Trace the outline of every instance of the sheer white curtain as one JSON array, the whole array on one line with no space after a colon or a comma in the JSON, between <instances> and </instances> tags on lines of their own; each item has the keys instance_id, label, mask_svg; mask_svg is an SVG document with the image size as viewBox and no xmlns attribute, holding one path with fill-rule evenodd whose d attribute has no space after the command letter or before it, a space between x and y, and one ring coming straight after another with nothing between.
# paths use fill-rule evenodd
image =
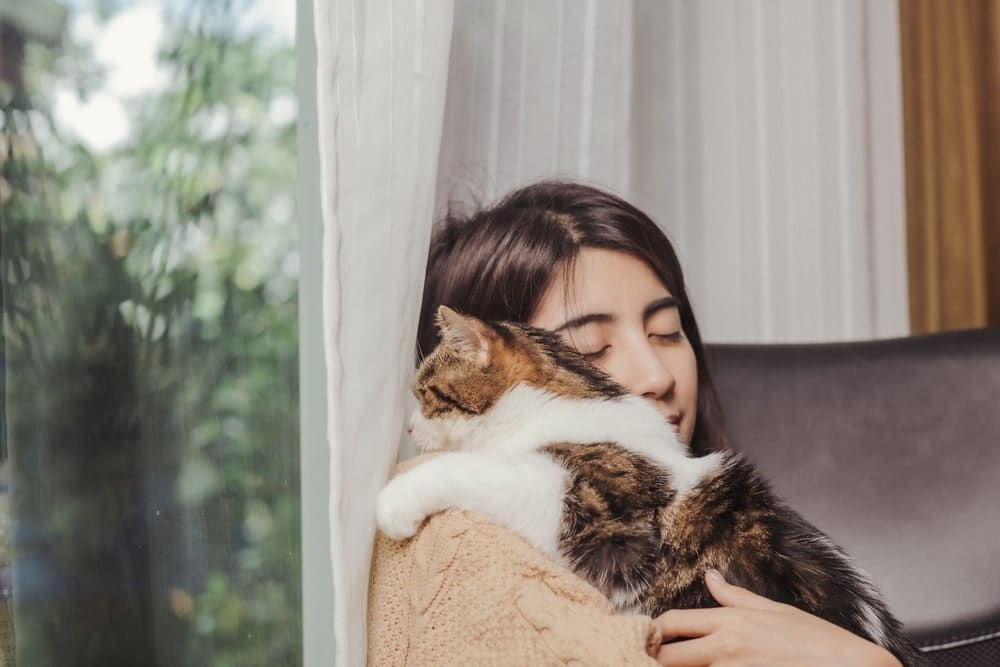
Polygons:
<instances>
[{"instance_id":1,"label":"sheer white curtain","mask_svg":"<svg viewBox=\"0 0 1000 667\"><path fill-rule=\"evenodd\" d=\"M453 8L451 2L400 0L376 3L318 0L314 4L317 53L317 104L320 151L322 212L324 221L323 278L324 337L327 374L327 435L330 448L330 510L337 665L365 664L365 614L368 570L374 527L374 498L396 456L395 447L404 419L404 393L412 367L412 357L433 205L444 104Z\"/></svg>"},{"instance_id":2,"label":"sheer white curtain","mask_svg":"<svg viewBox=\"0 0 1000 667\"><path fill-rule=\"evenodd\" d=\"M437 198L439 213L449 199L490 198L545 175L580 178L617 191L651 215L675 242L706 340L721 342L820 341L905 335L908 331L898 30L896 0L668 0L598 1L465 0L457 2Z\"/></svg>"},{"instance_id":3,"label":"sheer white curtain","mask_svg":"<svg viewBox=\"0 0 1000 667\"><path fill-rule=\"evenodd\" d=\"M330 509L338 665L363 665L366 586L374 529L373 500L397 455L430 225L450 200L490 200L518 185L548 176L582 179L615 190L642 207L663 226L678 247L705 336L710 341L830 340L906 334L907 322L898 33L894 0L791 0L615 1L463 0L453 2L314 0L324 242L324 310L331 487Z\"/></svg>"}]
</instances>

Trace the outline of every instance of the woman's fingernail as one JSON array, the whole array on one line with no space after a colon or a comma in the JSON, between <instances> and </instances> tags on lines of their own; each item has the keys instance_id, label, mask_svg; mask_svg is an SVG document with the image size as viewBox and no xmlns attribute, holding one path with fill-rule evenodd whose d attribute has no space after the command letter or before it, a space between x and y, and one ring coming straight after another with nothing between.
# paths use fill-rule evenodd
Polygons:
<instances>
[{"instance_id":1,"label":"woman's fingernail","mask_svg":"<svg viewBox=\"0 0 1000 667\"><path fill-rule=\"evenodd\" d=\"M705 575L706 579L710 579L717 583L724 583L725 581L722 575L717 569L713 568L706 569Z\"/></svg>"}]
</instances>

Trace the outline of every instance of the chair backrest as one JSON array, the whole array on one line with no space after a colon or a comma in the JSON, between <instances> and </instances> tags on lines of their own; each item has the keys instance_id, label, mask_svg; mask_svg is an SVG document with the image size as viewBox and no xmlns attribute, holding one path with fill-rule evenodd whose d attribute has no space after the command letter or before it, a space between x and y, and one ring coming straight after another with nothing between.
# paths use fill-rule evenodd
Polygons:
<instances>
[{"instance_id":1,"label":"chair backrest","mask_svg":"<svg viewBox=\"0 0 1000 667\"><path fill-rule=\"evenodd\" d=\"M788 503L845 548L872 577L907 630L936 665L1000 665L1000 328L858 343L797 345L712 345L707 351L733 445L757 464Z\"/></svg>"}]
</instances>

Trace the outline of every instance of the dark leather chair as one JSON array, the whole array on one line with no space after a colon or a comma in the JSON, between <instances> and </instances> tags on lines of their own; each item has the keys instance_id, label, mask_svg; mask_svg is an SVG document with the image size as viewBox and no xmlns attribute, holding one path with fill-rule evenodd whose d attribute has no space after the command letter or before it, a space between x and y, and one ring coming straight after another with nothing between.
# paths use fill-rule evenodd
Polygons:
<instances>
[{"instance_id":1,"label":"dark leather chair","mask_svg":"<svg viewBox=\"0 0 1000 667\"><path fill-rule=\"evenodd\" d=\"M787 502L846 549L872 577L899 618L934 666L1000 666L1000 328L858 343L797 345L709 345L708 355L733 446L755 461Z\"/></svg>"}]
</instances>

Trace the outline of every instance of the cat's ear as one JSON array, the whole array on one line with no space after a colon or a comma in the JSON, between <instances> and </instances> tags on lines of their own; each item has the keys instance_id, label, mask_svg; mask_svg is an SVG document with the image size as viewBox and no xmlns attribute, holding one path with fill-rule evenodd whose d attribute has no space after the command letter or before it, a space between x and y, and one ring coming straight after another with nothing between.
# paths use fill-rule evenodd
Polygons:
<instances>
[{"instance_id":1,"label":"cat's ear","mask_svg":"<svg viewBox=\"0 0 1000 667\"><path fill-rule=\"evenodd\" d=\"M491 342L497 336L481 321L473 317L460 314L445 305L440 305L437 311L437 325L442 339L455 348L471 355L482 365L489 363Z\"/></svg>"}]
</instances>

